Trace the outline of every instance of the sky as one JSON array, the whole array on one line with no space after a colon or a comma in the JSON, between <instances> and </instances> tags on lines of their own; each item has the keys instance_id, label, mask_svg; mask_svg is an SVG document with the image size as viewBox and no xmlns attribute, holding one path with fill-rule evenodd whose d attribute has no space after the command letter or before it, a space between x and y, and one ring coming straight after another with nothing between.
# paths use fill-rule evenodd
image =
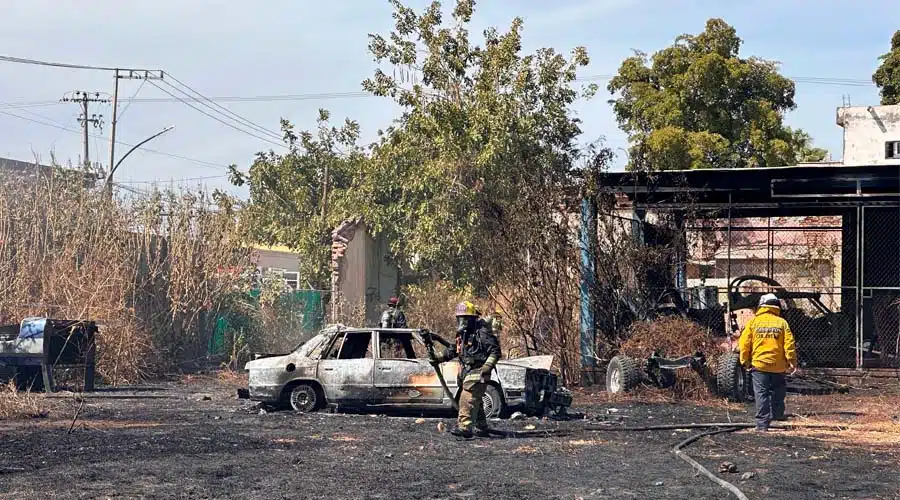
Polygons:
<instances>
[{"instance_id":1,"label":"sky","mask_svg":"<svg viewBox=\"0 0 900 500\"><path fill-rule=\"evenodd\" d=\"M329 108L333 120L354 119L360 123L364 141L369 142L397 116L398 108L386 99L360 95L362 82L377 67L367 51L368 33L388 33L393 25L388 0L262 0L257 4L232 0L157 0L153 2L26 0L4 0L0 9L0 55L48 61L110 67L160 69L207 97L242 97L240 102L219 102L221 106L263 128L278 131L281 117L290 120L299 129L314 128L318 108ZM524 51L550 46L564 52L585 45L592 60L581 76L611 75L635 49L651 53L671 44L678 34L701 32L708 17L720 17L735 27L744 44L740 54L780 61L784 76L860 80L858 84L797 83L797 109L787 116L787 124L804 129L837 160L841 155L841 130L835 123L836 110L848 95L853 105L877 104L877 89L868 82L898 25L891 21L894 4L886 0L868 0L864 6L836 0L759 0L751 3L705 0L483 0L476 5L472 40L487 26L505 28L516 15L524 18ZM117 140L133 145L171 125L176 127L134 152L117 169L116 181L141 190L155 182L218 188L241 194L224 176L229 163L247 169L258 151L281 148L265 140L265 132L236 130L180 102L126 102L120 103ZM51 153L59 163L79 162L82 146L77 104L58 101L72 91L98 92L107 99L114 89L111 72L64 69L0 62L0 157L48 163ZM574 109L583 121L584 144L602 138L619 152L618 165L624 164L627 139L617 126L605 90L606 81L597 81L604 90L593 100L579 102ZM91 114L103 114L104 125L90 141L91 159L108 165L110 103L92 104ZM160 87L176 94L170 84L122 79L119 98L170 98ZM426 0L407 0L409 6L424 7ZM201 104L193 104L208 114L224 118ZM130 148L116 145L117 160ZM265 96L295 96L274 100Z\"/></svg>"}]
</instances>

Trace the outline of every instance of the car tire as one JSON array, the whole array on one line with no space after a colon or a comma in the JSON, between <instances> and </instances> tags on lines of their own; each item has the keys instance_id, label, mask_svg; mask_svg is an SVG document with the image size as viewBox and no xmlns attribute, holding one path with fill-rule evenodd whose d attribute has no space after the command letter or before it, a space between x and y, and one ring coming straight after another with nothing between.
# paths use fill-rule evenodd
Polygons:
<instances>
[{"instance_id":1,"label":"car tire","mask_svg":"<svg viewBox=\"0 0 900 500\"><path fill-rule=\"evenodd\" d=\"M738 353L730 352L720 356L717 361L716 380L716 386L718 395L725 398L731 402L741 402L744 400L745 388L745 381L743 369L740 363L740 358Z\"/></svg>"},{"instance_id":2,"label":"car tire","mask_svg":"<svg viewBox=\"0 0 900 500\"><path fill-rule=\"evenodd\" d=\"M483 409L485 413L485 417L489 419L494 418L499 418L505 413L505 406L500 389L496 385L488 384L485 389L485 393L482 399Z\"/></svg>"},{"instance_id":3,"label":"car tire","mask_svg":"<svg viewBox=\"0 0 900 500\"><path fill-rule=\"evenodd\" d=\"M614 356L607 367L606 386L607 392L614 393L628 392L640 385L642 381L641 369L639 363L636 359L625 356Z\"/></svg>"},{"instance_id":4,"label":"car tire","mask_svg":"<svg viewBox=\"0 0 900 500\"><path fill-rule=\"evenodd\" d=\"M313 412L320 408L322 401L319 391L312 384L306 383L300 383L292 387L288 397L288 401L292 409L299 413L304 413Z\"/></svg>"}]
</instances>

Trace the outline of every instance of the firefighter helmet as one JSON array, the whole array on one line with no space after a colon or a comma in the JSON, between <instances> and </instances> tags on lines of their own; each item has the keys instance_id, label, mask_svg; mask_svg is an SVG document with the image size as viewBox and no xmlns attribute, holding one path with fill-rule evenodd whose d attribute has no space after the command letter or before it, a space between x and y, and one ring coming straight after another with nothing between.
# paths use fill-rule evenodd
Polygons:
<instances>
[{"instance_id":1,"label":"firefighter helmet","mask_svg":"<svg viewBox=\"0 0 900 500\"><path fill-rule=\"evenodd\" d=\"M455 312L455 316L458 317L472 316L473 317L477 316L477 312L476 307L471 301L465 301L457 304Z\"/></svg>"}]
</instances>

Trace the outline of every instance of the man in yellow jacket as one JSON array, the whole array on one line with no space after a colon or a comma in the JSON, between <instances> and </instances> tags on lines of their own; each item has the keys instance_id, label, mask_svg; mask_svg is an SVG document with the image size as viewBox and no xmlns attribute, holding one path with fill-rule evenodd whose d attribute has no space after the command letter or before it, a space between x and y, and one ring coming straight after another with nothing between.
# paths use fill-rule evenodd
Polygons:
<instances>
[{"instance_id":1,"label":"man in yellow jacket","mask_svg":"<svg viewBox=\"0 0 900 500\"><path fill-rule=\"evenodd\" d=\"M756 428L760 431L767 431L772 420L784 420L786 388L785 374L794 371L797 365L797 358L794 338L789 325L781 316L781 305L779 299L773 294L766 294L761 297L756 315L745 325L739 340L741 364L751 372L756 405Z\"/></svg>"}]
</instances>

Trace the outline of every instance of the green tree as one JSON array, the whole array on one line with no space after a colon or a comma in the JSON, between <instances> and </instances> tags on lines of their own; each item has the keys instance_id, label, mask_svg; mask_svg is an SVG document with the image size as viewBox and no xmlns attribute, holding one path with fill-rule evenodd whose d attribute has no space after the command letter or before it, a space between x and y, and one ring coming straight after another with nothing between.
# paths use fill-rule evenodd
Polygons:
<instances>
[{"instance_id":1,"label":"green tree","mask_svg":"<svg viewBox=\"0 0 900 500\"><path fill-rule=\"evenodd\" d=\"M413 262L420 271L461 284L483 284L494 251L501 251L495 237L513 241L513 236L503 234L512 217L547 215L559 208L540 187L568 183L576 173L577 139L581 131L570 107L581 95L591 95L596 89L573 89L577 69L589 63L585 48L575 48L568 58L548 47L526 55L521 50L523 19L515 18L505 33L493 28L485 29L483 45L472 44L468 27L474 12L474 0L457 0L448 21L436 1L420 13L393 0L395 27L389 35L370 34L369 50L380 67L363 84L364 90L393 99L403 109L400 118L381 135L354 191L355 204L377 232L387 232L396 256Z\"/></svg>"},{"instance_id":2,"label":"green tree","mask_svg":"<svg viewBox=\"0 0 900 500\"><path fill-rule=\"evenodd\" d=\"M891 41L891 50L880 57L881 63L879 67L873 75L872 80L880 90L881 102L882 105L891 105L900 104L900 29L893 34Z\"/></svg>"},{"instance_id":3,"label":"green tree","mask_svg":"<svg viewBox=\"0 0 900 500\"><path fill-rule=\"evenodd\" d=\"M629 168L656 170L775 166L794 164L800 161L818 161L825 157L825 151L811 146L808 134L785 126L783 122L784 113L795 108L793 81L777 73L777 63L753 57L743 58L739 56L741 41L732 27L720 19L710 19L700 35L680 35L672 45L649 56L641 51L623 61L616 76L609 82L608 89L615 97L611 103L620 126L628 135L631 142Z\"/></svg>"},{"instance_id":4,"label":"green tree","mask_svg":"<svg viewBox=\"0 0 900 500\"><path fill-rule=\"evenodd\" d=\"M261 243L286 245L300 254L300 279L307 287L321 289L329 287L330 231L345 217L354 213L353 207L348 205L348 191L366 159L365 151L357 145L359 127L356 122L347 119L341 127L330 126L328 110L319 110L318 125L316 132L295 132L292 124L283 119L281 124L288 150L286 154L277 154L272 151L258 153L248 172L244 173L233 166L230 171L230 181L237 186L249 185L249 200L241 206L243 215L249 218L251 238Z\"/></svg>"}]
</instances>

